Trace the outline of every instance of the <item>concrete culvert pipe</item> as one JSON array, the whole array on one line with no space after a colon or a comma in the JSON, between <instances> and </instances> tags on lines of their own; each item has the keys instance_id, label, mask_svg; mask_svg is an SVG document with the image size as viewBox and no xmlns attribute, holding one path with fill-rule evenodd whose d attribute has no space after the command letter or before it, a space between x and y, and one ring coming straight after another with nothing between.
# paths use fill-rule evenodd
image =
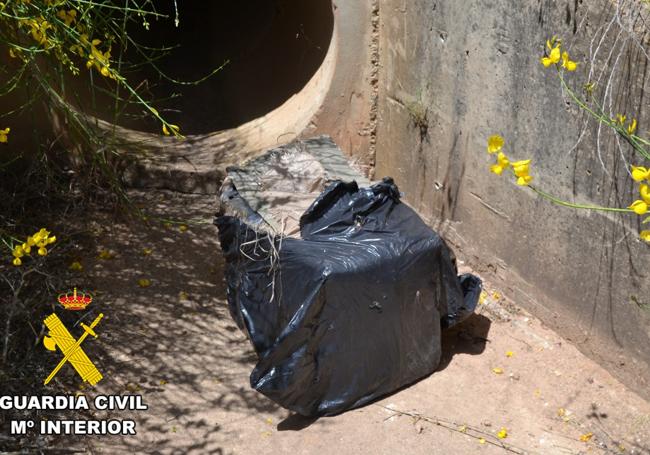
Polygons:
<instances>
[{"instance_id":1,"label":"concrete culvert pipe","mask_svg":"<svg viewBox=\"0 0 650 455\"><path fill-rule=\"evenodd\" d=\"M127 75L129 82L154 103L157 110L171 123L181 125L183 135L201 135L238 127L250 121L268 114L305 88L323 64L330 46L334 24L331 0L252 0L245 2L179 2L178 27L174 23L175 11L173 1L156 1L156 10L169 18L150 21L149 31L138 23L131 23L129 33L135 42L147 48L175 47L152 65L145 64ZM117 123L130 129L159 134L160 122L150 116L141 117L142 107L135 105L118 119ZM228 62L222 69L198 85L177 84L161 76L158 70L171 79L186 82L200 80L224 64ZM131 45L127 57L130 62L139 64L144 58ZM98 109L93 113L107 121L113 121L111 112L102 112L103 103L96 103ZM327 78L320 78L320 83L327 83Z\"/></svg>"},{"instance_id":2,"label":"concrete culvert pipe","mask_svg":"<svg viewBox=\"0 0 650 455\"><path fill-rule=\"evenodd\" d=\"M184 140L163 136L159 122L142 115L142 106L136 107L117 119L111 117L110 109L102 110L110 100L89 102L93 97L81 94L82 78L71 102L97 119L97 123L146 155L124 173L127 183L134 186L165 188L189 192L216 193L228 165L241 163L265 150L305 136L328 134L366 171L372 168L373 107L376 103L376 63L371 59L377 36L370 20L376 10L371 3L333 2L329 0L257 0L243 3L189 2L179 3L179 26L175 27L173 2L160 2L161 11L173 19L151 23L149 32L133 23L135 40L145 45L178 44L178 48L156 63L164 73L178 80L195 80L204 76L229 59L229 64L200 85L178 85L162 79L153 67L144 66L129 77L131 85L144 89L149 98L160 99L154 106L172 123L180 125ZM174 92L182 96L165 101ZM130 61L137 61L137 56L130 54Z\"/></svg>"}]
</instances>

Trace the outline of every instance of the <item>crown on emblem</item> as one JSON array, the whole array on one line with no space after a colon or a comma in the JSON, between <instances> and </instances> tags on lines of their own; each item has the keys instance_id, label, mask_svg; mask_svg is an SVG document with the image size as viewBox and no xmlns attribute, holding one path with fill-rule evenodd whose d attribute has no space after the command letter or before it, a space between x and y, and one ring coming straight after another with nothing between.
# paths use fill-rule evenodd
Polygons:
<instances>
[{"instance_id":1,"label":"crown on emblem","mask_svg":"<svg viewBox=\"0 0 650 455\"><path fill-rule=\"evenodd\" d=\"M92 301L92 295L83 293L77 294L77 288L75 287L71 296L69 292L65 294L60 294L58 297L58 302L67 310L73 310L77 311L85 309Z\"/></svg>"}]
</instances>

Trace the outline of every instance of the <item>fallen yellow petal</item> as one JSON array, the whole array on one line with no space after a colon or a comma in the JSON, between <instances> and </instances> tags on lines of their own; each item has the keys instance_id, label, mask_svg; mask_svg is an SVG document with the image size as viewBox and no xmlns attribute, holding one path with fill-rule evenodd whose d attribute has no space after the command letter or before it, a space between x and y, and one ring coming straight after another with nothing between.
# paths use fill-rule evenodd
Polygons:
<instances>
[{"instance_id":1,"label":"fallen yellow petal","mask_svg":"<svg viewBox=\"0 0 650 455\"><path fill-rule=\"evenodd\" d=\"M514 352L512 351L508 351L505 353L506 357L510 358L514 356Z\"/></svg>"},{"instance_id":2,"label":"fallen yellow petal","mask_svg":"<svg viewBox=\"0 0 650 455\"><path fill-rule=\"evenodd\" d=\"M485 444L486 442L485 438L479 438L478 442L480 443L478 444Z\"/></svg>"},{"instance_id":3,"label":"fallen yellow petal","mask_svg":"<svg viewBox=\"0 0 650 455\"><path fill-rule=\"evenodd\" d=\"M504 439L508 437L508 433L506 428L504 427L503 426L497 434L497 437L500 439Z\"/></svg>"},{"instance_id":4,"label":"fallen yellow petal","mask_svg":"<svg viewBox=\"0 0 650 455\"><path fill-rule=\"evenodd\" d=\"M82 265L79 261L75 261L70 264L69 269L75 271L81 271L83 270L83 266Z\"/></svg>"},{"instance_id":5,"label":"fallen yellow petal","mask_svg":"<svg viewBox=\"0 0 650 455\"><path fill-rule=\"evenodd\" d=\"M502 368L496 367L492 369L492 372L498 375L500 375L504 372Z\"/></svg>"},{"instance_id":6,"label":"fallen yellow petal","mask_svg":"<svg viewBox=\"0 0 650 455\"><path fill-rule=\"evenodd\" d=\"M138 285L143 288L145 288L151 286L151 280L144 278L138 280Z\"/></svg>"},{"instance_id":7,"label":"fallen yellow petal","mask_svg":"<svg viewBox=\"0 0 650 455\"><path fill-rule=\"evenodd\" d=\"M580 441L585 442L586 442L590 441L593 436L593 433L591 432L584 434L580 436Z\"/></svg>"}]
</instances>

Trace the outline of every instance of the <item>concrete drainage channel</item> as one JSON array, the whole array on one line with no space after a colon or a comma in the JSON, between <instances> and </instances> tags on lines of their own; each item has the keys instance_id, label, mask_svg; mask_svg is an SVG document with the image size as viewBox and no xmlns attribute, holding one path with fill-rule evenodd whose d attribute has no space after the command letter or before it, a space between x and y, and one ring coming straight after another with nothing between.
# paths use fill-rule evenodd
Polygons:
<instances>
[{"instance_id":1,"label":"concrete drainage channel","mask_svg":"<svg viewBox=\"0 0 650 455\"><path fill-rule=\"evenodd\" d=\"M261 88L259 93L274 93L258 103L245 93L232 91L233 99L250 100L250 110L237 111L228 119L183 124L181 113L178 121L188 134L185 141L162 137L153 127L130 125L117 127L122 135L140 143L150 153L126 176L133 186L163 188L192 193L216 194L227 166L240 163L294 139L329 134L351 161L369 174L374 168L374 140L377 136L379 178L391 173L406 194L405 199L430 219L447 218L452 228L444 235L457 236L473 268L493 278L548 325L570 339L581 340L589 331L589 343L578 344L583 352L612 368L613 374L647 397L648 350L647 317L625 302L624 295L644 295L645 284L620 286L616 317L599 309L599 320L586 323L581 314L586 314L592 301L575 295L565 284L601 273L598 254L592 253L587 239L580 249L582 269L571 266L571 260L560 263L558 273L550 278L543 272L558 265L551 252L538 255L514 254L509 245L501 245L498 234L514 224L488 213L471 198L473 193L485 195L485 188L490 186L483 168L466 167L465 159L473 162L473 150L484 150L485 118L469 118L469 126L482 125L478 134L468 135L450 113L467 111L458 105L468 94L445 91L459 81L457 71L439 63L458 55L481 70L464 74L483 74L499 56L498 46L491 44L485 54L475 52L494 29L488 17L476 13L470 27L475 44L463 41L470 33L449 26L465 9L448 2L440 2L449 8L436 10L434 1L424 17L418 9L399 5L397 1L383 2L381 18L374 2L319 2L312 8L301 7L297 1L273 3L277 8L260 7L275 19L270 30L291 31L292 59L282 60L282 69L269 62L256 68L257 60L239 62L242 69L258 72L246 85L232 79L233 86ZM535 21L538 16L531 5L524 16L539 36L512 41L512 46L523 53L558 31ZM424 139L411 131L413 105L420 105L427 115L428 137ZM587 232L596 225L614 229L609 220L576 219L575 228ZM564 227L567 214L551 206L546 222ZM619 345L608 338L615 325L630 338ZM531 207L522 217L533 227L542 221L532 219L532 199L521 199ZM648 264L636 250L630 249L631 264ZM287 80L274 83L271 70L290 75ZM579 14L595 18L599 7L591 6ZM524 258L534 258L553 267L534 266ZM235 24L226 23L222 31L239 32ZM502 102L494 93L490 106L501 106ZM550 9L547 14L561 17L563 11ZM219 113L219 106L207 106L205 111ZM498 85L504 78L499 74L492 83ZM536 114L534 105L521 110ZM255 30L265 22L249 23ZM538 246L549 239L537 236ZM192 37L195 47L204 39ZM572 242L567 242L566 251L573 251ZM505 264L497 274L495 264ZM301 55L310 48L310 58ZM491 205L502 203L494 197ZM457 187L462 179L467 187ZM551 233L557 228L544 227Z\"/></svg>"}]
</instances>

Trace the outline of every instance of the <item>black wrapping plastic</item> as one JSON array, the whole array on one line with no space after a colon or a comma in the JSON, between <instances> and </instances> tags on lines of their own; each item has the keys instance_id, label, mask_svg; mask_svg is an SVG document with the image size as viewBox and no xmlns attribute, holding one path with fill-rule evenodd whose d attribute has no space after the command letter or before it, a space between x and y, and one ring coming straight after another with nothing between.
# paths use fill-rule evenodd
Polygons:
<instances>
[{"instance_id":1,"label":"black wrapping plastic","mask_svg":"<svg viewBox=\"0 0 650 455\"><path fill-rule=\"evenodd\" d=\"M301 239L272 237L255 231L238 218L223 216L216 218L220 240L225 257L229 307L232 317L248 335L260 359L249 378L252 387L282 406L306 416L331 415L365 404L430 374L437 368L441 354L440 330L454 325L472 313L479 297L482 282L472 274L458 277L454 261L444 241L422 221L410 207L400 202L400 195L392 180L388 178L372 187L359 189L356 183L334 182L318 197L300 219Z\"/></svg>"}]
</instances>

